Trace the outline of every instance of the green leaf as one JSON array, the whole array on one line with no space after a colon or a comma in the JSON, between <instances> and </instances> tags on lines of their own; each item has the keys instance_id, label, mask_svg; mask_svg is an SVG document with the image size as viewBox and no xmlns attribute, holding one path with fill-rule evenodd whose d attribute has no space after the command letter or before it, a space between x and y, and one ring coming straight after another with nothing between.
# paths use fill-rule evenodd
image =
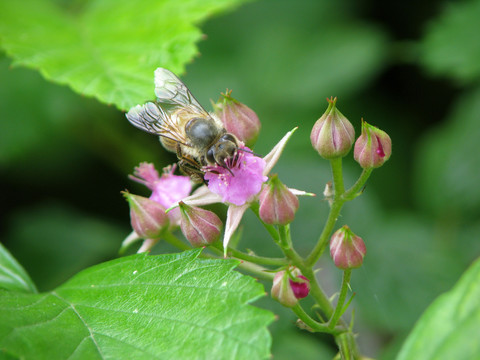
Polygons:
<instances>
[{"instance_id":1,"label":"green leaf","mask_svg":"<svg viewBox=\"0 0 480 360\"><path fill-rule=\"evenodd\" d=\"M28 275L22 267L13 257L4 246L0 242L0 288L11 290L37 293L36 287Z\"/></svg>"},{"instance_id":2,"label":"green leaf","mask_svg":"<svg viewBox=\"0 0 480 360\"><path fill-rule=\"evenodd\" d=\"M0 34L1 44L8 54L14 58L16 64L38 69L45 78L61 84L67 84L82 95L94 96L104 103L111 103L125 110L154 96L153 87L153 71L159 66L168 68L177 73L183 72L185 66L198 52L195 43L201 39L202 33L196 25L213 15L229 9L242 2L242 0L190 0L186 1L164 0L136 2L125 0L89 0L79 8L78 4L60 6L56 2L44 0L26 0L22 1L1 1L0 6Z\"/></svg>"},{"instance_id":3,"label":"green leaf","mask_svg":"<svg viewBox=\"0 0 480 360\"><path fill-rule=\"evenodd\" d=\"M480 260L477 260L461 278L452 290L438 298L424 313L407 339L397 359L398 360L418 359L427 360L431 359L440 360L444 359L467 360L480 358L480 308L478 304L480 297Z\"/></svg>"},{"instance_id":4,"label":"green leaf","mask_svg":"<svg viewBox=\"0 0 480 360\"><path fill-rule=\"evenodd\" d=\"M480 1L450 2L445 10L430 26L421 44L421 61L426 68L435 74L446 75L454 79L464 83L479 79L480 75L480 43L474 34L480 33L480 23L477 16L480 12Z\"/></svg>"},{"instance_id":5,"label":"green leaf","mask_svg":"<svg viewBox=\"0 0 480 360\"><path fill-rule=\"evenodd\" d=\"M416 193L420 202L421 206L434 213L443 215L458 212L475 214L480 208L480 189L478 185L480 181L480 158L478 154L478 140L480 136L480 128L477 123L480 116L480 87L463 96L456 104L452 112L443 126L430 133L423 139L417 152L417 170Z\"/></svg>"},{"instance_id":6,"label":"green leaf","mask_svg":"<svg viewBox=\"0 0 480 360\"><path fill-rule=\"evenodd\" d=\"M9 354L23 358L48 359L218 359L256 359L268 357L271 340L266 327L273 319L273 314L247 304L264 294L263 286L251 278L231 270L239 263L232 260L212 260L196 259L201 251L191 251L180 254L154 256L136 255L107 262L83 271L69 281L52 292L36 295L28 295L5 292L0 296L0 348Z\"/></svg>"}]
</instances>

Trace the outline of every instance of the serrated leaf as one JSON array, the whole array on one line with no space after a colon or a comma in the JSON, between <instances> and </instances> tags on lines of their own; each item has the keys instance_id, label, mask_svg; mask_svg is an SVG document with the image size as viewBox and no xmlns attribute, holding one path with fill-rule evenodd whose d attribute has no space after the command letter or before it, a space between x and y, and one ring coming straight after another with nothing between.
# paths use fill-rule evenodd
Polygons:
<instances>
[{"instance_id":1,"label":"serrated leaf","mask_svg":"<svg viewBox=\"0 0 480 360\"><path fill-rule=\"evenodd\" d=\"M111 103L124 110L153 97L153 71L159 66L168 68L177 73L183 73L185 65L198 53L195 43L201 39L202 33L196 25L212 15L229 9L243 1L241 0L190 0L186 1L164 0L135 2L126 0L90 0L76 8L72 5L62 7L54 2L46 0L26 0L20 2L3 0L0 4L0 38L2 47L15 59L15 64L38 69L44 77L55 82L68 85L81 94L93 96L106 103Z\"/></svg>"},{"instance_id":2,"label":"serrated leaf","mask_svg":"<svg viewBox=\"0 0 480 360\"><path fill-rule=\"evenodd\" d=\"M251 278L231 270L239 263L232 260L211 260L197 259L200 251L191 251L180 254L154 256L136 255L107 262L83 271L69 281L52 292L36 295L28 295L5 292L0 296L0 349L9 354L23 358L48 359L169 359L260 359L268 356L271 339L266 327L273 319L273 314L247 304L264 294L263 286Z\"/></svg>"},{"instance_id":3,"label":"serrated leaf","mask_svg":"<svg viewBox=\"0 0 480 360\"><path fill-rule=\"evenodd\" d=\"M480 79L480 63L478 60L480 56L480 43L474 34L480 33L480 23L477 16L480 12L480 1L449 2L444 12L431 23L421 44L421 61L428 70L436 74L440 74L449 76L461 82L468 82Z\"/></svg>"},{"instance_id":4,"label":"serrated leaf","mask_svg":"<svg viewBox=\"0 0 480 360\"><path fill-rule=\"evenodd\" d=\"M28 275L23 268L8 251L0 242L0 288L17 291L37 293L36 287Z\"/></svg>"},{"instance_id":5,"label":"serrated leaf","mask_svg":"<svg viewBox=\"0 0 480 360\"><path fill-rule=\"evenodd\" d=\"M452 290L438 298L424 313L407 339L397 359L398 360L418 359L427 360L431 359L440 360L444 359L467 360L480 358L480 308L478 304L480 297L480 259L471 266Z\"/></svg>"}]
</instances>

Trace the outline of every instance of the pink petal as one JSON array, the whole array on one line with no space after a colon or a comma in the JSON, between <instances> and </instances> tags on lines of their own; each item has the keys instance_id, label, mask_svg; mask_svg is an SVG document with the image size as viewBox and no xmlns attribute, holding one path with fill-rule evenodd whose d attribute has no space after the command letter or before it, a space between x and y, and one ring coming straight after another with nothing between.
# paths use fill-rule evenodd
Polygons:
<instances>
[{"instance_id":1,"label":"pink petal","mask_svg":"<svg viewBox=\"0 0 480 360\"><path fill-rule=\"evenodd\" d=\"M217 165L205 167L206 173L205 178L208 182L208 188L213 192L221 196L222 202L240 206L250 201L260 192L262 185L268 178L263 173L265 165L264 160L248 152L240 151L236 160L231 160L227 163L228 169Z\"/></svg>"},{"instance_id":2,"label":"pink petal","mask_svg":"<svg viewBox=\"0 0 480 360\"><path fill-rule=\"evenodd\" d=\"M286 144L295 131L299 128L297 127L287 133L264 158L266 165L263 172L263 175L268 175L278 160L286 145Z\"/></svg>"}]
</instances>

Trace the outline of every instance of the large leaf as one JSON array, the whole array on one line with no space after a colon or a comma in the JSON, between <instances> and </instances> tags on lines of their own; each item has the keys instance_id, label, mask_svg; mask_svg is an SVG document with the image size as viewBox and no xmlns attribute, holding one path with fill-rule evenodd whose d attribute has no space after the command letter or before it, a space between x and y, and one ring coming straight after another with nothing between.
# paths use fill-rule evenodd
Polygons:
<instances>
[{"instance_id":1,"label":"large leaf","mask_svg":"<svg viewBox=\"0 0 480 360\"><path fill-rule=\"evenodd\" d=\"M467 360L480 358L480 307L478 306L480 297L480 261L476 261L472 266L462 277L455 287L449 292L439 297L427 310L420 319L406 341L397 360L419 359L426 360L432 359L439 360L446 359Z\"/></svg>"},{"instance_id":2,"label":"large leaf","mask_svg":"<svg viewBox=\"0 0 480 360\"><path fill-rule=\"evenodd\" d=\"M191 251L181 254L154 256L136 255L111 261L85 270L52 292L36 295L6 292L0 295L0 348L10 354L21 358L50 359L215 359L258 359L268 357L271 339L266 327L273 319L273 314L246 304L265 294L263 287L253 279L232 271L238 262L230 260L198 260L199 251Z\"/></svg>"},{"instance_id":3,"label":"large leaf","mask_svg":"<svg viewBox=\"0 0 480 360\"><path fill-rule=\"evenodd\" d=\"M17 262L4 246L0 242L0 288L11 290L21 291L26 292L36 292L36 288L34 284L28 275L18 262Z\"/></svg>"},{"instance_id":4,"label":"large leaf","mask_svg":"<svg viewBox=\"0 0 480 360\"><path fill-rule=\"evenodd\" d=\"M421 44L421 61L427 69L433 73L449 76L460 82L469 82L480 79L480 43L476 34L480 33L480 23L477 16L480 12L480 1L476 0L451 2L442 14L435 21L431 23Z\"/></svg>"},{"instance_id":5,"label":"large leaf","mask_svg":"<svg viewBox=\"0 0 480 360\"><path fill-rule=\"evenodd\" d=\"M0 36L1 44L8 54L15 59L15 63L38 69L47 79L70 86L76 91L85 95L94 96L103 102L116 104L120 109L126 109L153 96L153 72L156 67L166 67L177 73L183 72L185 64L193 58L198 51L195 43L201 39L202 33L195 25L212 15L231 8L243 0L190 0L186 1L166 0L148 0L139 2L124 0L89 0L80 8L70 5L70 8L62 7L52 1L44 0L26 0L24 1L1 1L0 6Z\"/></svg>"}]
</instances>

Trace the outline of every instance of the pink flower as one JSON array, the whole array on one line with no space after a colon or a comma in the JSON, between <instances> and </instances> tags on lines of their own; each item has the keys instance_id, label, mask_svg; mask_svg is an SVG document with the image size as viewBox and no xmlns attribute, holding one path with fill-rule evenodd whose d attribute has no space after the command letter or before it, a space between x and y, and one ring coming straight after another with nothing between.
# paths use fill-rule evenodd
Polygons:
<instances>
[{"instance_id":1,"label":"pink flower","mask_svg":"<svg viewBox=\"0 0 480 360\"><path fill-rule=\"evenodd\" d=\"M225 179L226 182L225 187L229 186L228 190L241 195L234 195L234 200L238 200L237 196L244 198L244 201L237 201L242 205L237 205L232 201L227 200L228 206L223 243L224 250L226 255L228 244L234 232L238 227L245 212L256 198L266 177L277 162L291 135L295 132L296 128L287 133L263 159L253 156L255 162L253 166L255 169L252 176L255 182L260 183L260 187L255 194L253 190L243 191L242 186L248 187L248 176L243 176L249 173L242 164L238 165L240 169L238 176L240 180ZM191 195L181 200L185 203L191 206L198 206L207 205L220 202L224 202L223 196L229 196L228 194L218 193L211 188L209 179L209 187L205 186L201 186ZM222 168L222 173L225 178L230 177L232 178L237 177L237 170L232 170L235 176L233 176L226 170ZM302 195L315 196L313 194L293 189L289 189L294 195ZM260 159L264 161L263 169L261 173L257 172L260 167ZM178 202L169 208L172 209L178 206ZM245 153L247 160L251 154ZM220 187L220 184L213 185L213 187ZM218 180L214 179L214 183Z\"/></svg>"},{"instance_id":2,"label":"pink flower","mask_svg":"<svg viewBox=\"0 0 480 360\"><path fill-rule=\"evenodd\" d=\"M266 164L263 159L252 154L250 149L240 146L237 155L233 158L226 160L227 169L217 165L204 167L206 173L204 178L208 181L208 189L214 193L220 195L223 203L224 202L240 206L253 199L254 196L260 192L263 183L269 179L263 174Z\"/></svg>"},{"instance_id":3,"label":"pink flower","mask_svg":"<svg viewBox=\"0 0 480 360\"><path fill-rule=\"evenodd\" d=\"M159 175L153 164L144 162L135 168L134 175L130 175L129 178L146 186L153 191L152 192L150 199L159 203L167 209L189 195L192 189L192 184L190 178L187 176L183 176L173 175L176 165L165 167L161 177ZM178 226L180 222L180 212L178 208L168 213L169 218L171 223Z\"/></svg>"}]
</instances>

